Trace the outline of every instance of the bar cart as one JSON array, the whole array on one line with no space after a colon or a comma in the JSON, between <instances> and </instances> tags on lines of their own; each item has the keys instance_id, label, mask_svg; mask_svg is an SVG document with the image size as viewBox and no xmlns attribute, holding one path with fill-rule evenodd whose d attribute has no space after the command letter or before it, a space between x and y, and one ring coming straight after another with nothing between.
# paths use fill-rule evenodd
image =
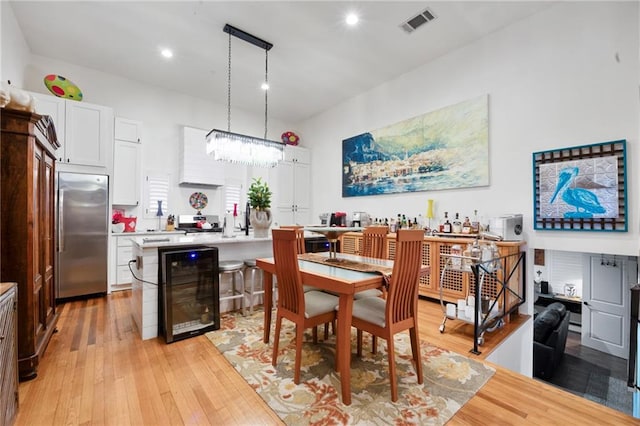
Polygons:
<instances>
[{"instance_id":1,"label":"bar cart","mask_svg":"<svg viewBox=\"0 0 640 426\"><path fill-rule=\"evenodd\" d=\"M495 245L484 241L477 241L465 250L452 250L451 254L441 254L445 259L445 265L441 272L439 289L440 301L443 313L443 319L439 327L439 332L444 334L447 320L461 320L474 326L474 339L473 348L469 351L475 354L480 354L478 347L484 343L484 333L494 331L502 327L510 314L518 309L525 301L526 290L525 285L525 252L515 253L500 257ZM443 292L445 276L450 272L467 274L470 281L468 293L464 299L459 299L457 305L450 303L445 304L445 300Z\"/></svg>"}]
</instances>

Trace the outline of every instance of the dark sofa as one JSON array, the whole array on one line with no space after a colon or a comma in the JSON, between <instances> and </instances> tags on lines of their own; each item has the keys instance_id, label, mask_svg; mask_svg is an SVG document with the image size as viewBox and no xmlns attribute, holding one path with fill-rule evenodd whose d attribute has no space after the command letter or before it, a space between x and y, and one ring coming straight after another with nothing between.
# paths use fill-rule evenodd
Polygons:
<instances>
[{"instance_id":1,"label":"dark sofa","mask_svg":"<svg viewBox=\"0 0 640 426\"><path fill-rule=\"evenodd\" d=\"M540 313L535 317L534 322L533 363L533 376L543 379L550 379L553 375L556 369L561 363L565 349L569 325L569 313L561 302L554 302L546 307L545 310Z\"/></svg>"}]
</instances>

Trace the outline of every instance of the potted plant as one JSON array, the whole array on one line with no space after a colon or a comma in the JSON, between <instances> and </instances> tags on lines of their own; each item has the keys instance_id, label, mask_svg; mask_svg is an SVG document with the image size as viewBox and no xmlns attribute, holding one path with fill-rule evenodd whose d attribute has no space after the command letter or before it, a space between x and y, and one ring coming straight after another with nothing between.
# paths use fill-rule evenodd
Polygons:
<instances>
[{"instance_id":1,"label":"potted plant","mask_svg":"<svg viewBox=\"0 0 640 426\"><path fill-rule=\"evenodd\" d=\"M250 222L254 230L254 237L268 237L268 231L272 221L272 217L270 209L271 203L271 198L272 194L266 182L263 182L261 177L254 178L247 194L249 199L249 203L251 208L250 213Z\"/></svg>"}]
</instances>

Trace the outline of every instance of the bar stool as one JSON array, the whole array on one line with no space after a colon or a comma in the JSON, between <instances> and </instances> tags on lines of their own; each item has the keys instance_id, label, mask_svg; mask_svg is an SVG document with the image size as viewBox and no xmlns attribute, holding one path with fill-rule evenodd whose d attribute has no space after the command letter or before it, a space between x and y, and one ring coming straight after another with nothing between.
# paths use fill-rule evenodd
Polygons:
<instances>
[{"instance_id":1,"label":"bar stool","mask_svg":"<svg viewBox=\"0 0 640 426\"><path fill-rule=\"evenodd\" d=\"M254 302L255 296L264 295L264 288L262 284L262 270L256 266L256 259L244 259L244 288L245 294L248 294L249 300L249 312L253 313Z\"/></svg>"},{"instance_id":2,"label":"bar stool","mask_svg":"<svg viewBox=\"0 0 640 426\"><path fill-rule=\"evenodd\" d=\"M231 288L229 292L221 293L219 299L220 301L233 300L233 309L236 310L236 300L240 300L240 306L242 315L245 315L244 288L244 273L243 275L244 262L239 260L231 260L227 261L220 261L218 266L220 286L222 286L223 278L225 274L231 274ZM240 288L238 290L236 278L239 274L239 284Z\"/></svg>"}]
</instances>

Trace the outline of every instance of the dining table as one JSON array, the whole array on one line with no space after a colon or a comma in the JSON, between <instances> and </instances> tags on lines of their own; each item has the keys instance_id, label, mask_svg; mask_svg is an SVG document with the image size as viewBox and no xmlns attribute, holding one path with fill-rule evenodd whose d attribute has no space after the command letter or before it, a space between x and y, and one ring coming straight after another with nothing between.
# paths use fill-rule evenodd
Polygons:
<instances>
[{"instance_id":1,"label":"dining table","mask_svg":"<svg viewBox=\"0 0 640 426\"><path fill-rule=\"evenodd\" d=\"M340 376L342 401L346 405L351 405L350 374L351 346L351 324L354 295L358 292L381 287L385 282L385 276L389 276L393 266L393 260L378 259L341 253L338 261L328 262L330 253L311 253L298 255L298 263L303 284L316 287L322 290L327 290L339 296L337 316L336 345L336 367ZM276 273L274 258L258 258L255 265L263 270L264 298L264 342L269 344L270 336L272 310L273 278ZM429 269L426 265L421 268L421 274L428 274ZM357 268L359 263L364 268Z\"/></svg>"}]
</instances>

